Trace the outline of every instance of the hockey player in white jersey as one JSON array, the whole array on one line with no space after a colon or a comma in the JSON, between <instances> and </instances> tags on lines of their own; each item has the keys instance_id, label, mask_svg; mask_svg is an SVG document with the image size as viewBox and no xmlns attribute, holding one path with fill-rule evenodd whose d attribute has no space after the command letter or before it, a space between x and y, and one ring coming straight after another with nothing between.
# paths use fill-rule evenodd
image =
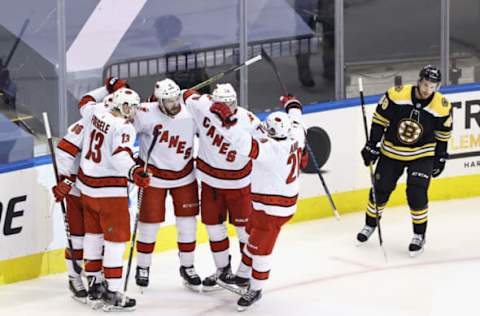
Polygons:
<instances>
[{"instance_id":1,"label":"hockey player in white jersey","mask_svg":"<svg viewBox=\"0 0 480 316\"><path fill-rule=\"evenodd\" d=\"M225 222L228 213L229 222L235 226L242 254L247 238L245 227L251 210L250 185L251 185L250 176L252 166L251 157L239 155L223 135L221 130L215 128L211 122L216 117L208 110L214 102L221 102L227 104L238 120L238 126L242 128L249 133L254 133L261 124L257 117L246 109L237 106L236 92L230 84L218 84L212 95L200 95L190 90L184 92L183 97L188 108L194 116L199 132L199 149L196 161L197 175L201 182L201 218L207 229L210 245L217 271L202 281L203 290L208 291L217 288L216 281L218 276L225 272L231 272L229 249L229 241ZM236 274L239 283L247 285L249 273L248 268L245 263L246 259L242 259Z\"/></svg>"},{"instance_id":2,"label":"hockey player in white jersey","mask_svg":"<svg viewBox=\"0 0 480 316\"><path fill-rule=\"evenodd\" d=\"M284 96L280 99L287 113L283 112L275 112L269 115L265 122L265 127L268 137L262 138L254 138L238 125L235 115L231 111L229 107L221 103L214 103L210 110L221 119L212 122L232 144L240 155L253 158L252 181L252 191L253 211L250 216L247 226L247 231L249 235L248 242L245 252L251 269L250 286L247 292L237 288L230 288L238 293L242 293L242 297L236 302L239 312L246 309L261 298L264 285L269 277L271 255L277 238L282 226L292 217L295 211L299 190L298 177L303 148L305 144L305 134L302 124L302 107L300 102L291 96ZM219 283L225 279L220 276Z\"/></svg>"},{"instance_id":3,"label":"hockey player in white jersey","mask_svg":"<svg viewBox=\"0 0 480 316\"><path fill-rule=\"evenodd\" d=\"M80 267L82 265L83 257L83 241L85 233L83 218L83 209L80 197L80 191L76 188L74 184L76 180L80 159L79 153L83 142L83 134L84 128L83 121L79 120L69 127L66 135L59 142L56 149L56 156L59 175L61 181L56 185L52 189L56 202L60 202L65 198L66 204L67 217L73 249L65 248L65 258L67 261L67 268L69 280L69 288L74 299L86 304L87 293L80 274L74 268L72 260L75 260Z\"/></svg>"},{"instance_id":4,"label":"hockey player in white jersey","mask_svg":"<svg viewBox=\"0 0 480 316\"><path fill-rule=\"evenodd\" d=\"M155 245L157 233L160 227L161 223L165 221L165 203L168 192L171 196L173 201L177 232L177 240L180 263L180 274L186 286L194 290L200 290L201 280L194 268L194 251L196 246L197 216L199 212L198 187L194 171L193 144L196 131L196 125L192 116L186 108L181 97L180 89L176 83L170 79L165 79L156 83L154 91L154 102L142 103L136 115L134 122L140 141L140 163L144 164L155 133L158 133L157 143L153 148L148 165L152 173L151 185L142 191L139 219L139 234L137 242L137 254L136 283L143 288L149 285L149 270L152 260L152 255Z\"/></svg>"},{"instance_id":5,"label":"hockey player in white jersey","mask_svg":"<svg viewBox=\"0 0 480 316\"><path fill-rule=\"evenodd\" d=\"M136 303L134 299L127 297L121 292L122 288L123 256L127 242L130 238L130 217L128 207L128 181L134 182L138 186L143 188L148 187L150 180L148 174L143 174L143 168L135 163L132 154L134 140L136 135L135 130L131 122L140 101L138 94L129 88L120 88L113 93L111 109L107 110L97 106L96 100L104 98L109 91L103 87L88 94L79 104L85 127L77 185L81 192L81 197L84 208L85 237L84 241L85 271L89 285L88 295L87 299L92 303L92 307L99 307L99 302L103 303L104 310L131 310L135 308ZM105 280L104 284L100 283L102 269Z\"/></svg>"}]
</instances>

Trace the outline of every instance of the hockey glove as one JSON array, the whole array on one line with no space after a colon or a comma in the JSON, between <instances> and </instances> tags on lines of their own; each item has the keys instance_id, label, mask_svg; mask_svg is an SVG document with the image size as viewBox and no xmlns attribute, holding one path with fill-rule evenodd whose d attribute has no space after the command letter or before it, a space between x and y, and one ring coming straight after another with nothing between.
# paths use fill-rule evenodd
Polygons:
<instances>
[{"instance_id":1,"label":"hockey glove","mask_svg":"<svg viewBox=\"0 0 480 316\"><path fill-rule=\"evenodd\" d=\"M190 96L195 95L200 96L200 93L198 91L191 89L186 89L181 91L182 96L184 103Z\"/></svg>"},{"instance_id":2,"label":"hockey glove","mask_svg":"<svg viewBox=\"0 0 480 316\"><path fill-rule=\"evenodd\" d=\"M374 164L378 158L380 153L379 152L379 148L376 146L369 143L367 143L362 150L361 153L364 163L365 166L369 166L370 164Z\"/></svg>"},{"instance_id":3,"label":"hockey glove","mask_svg":"<svg viewBox=\"0 0 480 316\"><path fill-rule=\"evenodd\" d=\"M435 156L434 161L432 175L432 177L436 178L437 177L442 173L445 167L446 161L447 157L448 159L448 154L446 153L443 154Z\"/></svg>"},{"instance_id":4,"label":"hockey glove","mask_svg":"<svg viewBox=\"0 0 480 316\"><path fill-rule=\"evenodd\" d=\"M307 168L309 161L309 153L307 149L305 147L302 152L302 155L300 161L300 166L301 170L305 170Z\"/></svg>"},{"instance_id":5,"label":"hockey glove","mask_svg":"<svg viewBox=\"0 0 480 316\"><path fill-rule=\"evenodd\" d=\"M210 112L214 113L220 120L221 121L223 126L227 128L231 127L237 123L237 119L233 117L234 113L231 111L230 107L225 104L226 103L217 102L212 104L210 108Z\"/></svg>"},{"instance_id":6,"label":"hockey glove","mask_svg":"<svg viewBox=\"0 0 480 316\"><path fill-rule=\"evenodd\" d=\"M291 95L285 95L287 96L282 96L280 97L280 101L281 105L282 105L287 113L292 108L296 108L302 110L302 105L298 99Z\"/></svg>"},{"instance_id":7,"label":"hockey glove","mask_svg":"<svg viewBox=\"0 0 480 316\"><path fill-rule=\"evenodd\" d=\"M121 88L125 88L123 87L129 88L129 86L126 81L115 77L110 77L106 78L104 83L106 88L109 93L110 94L116 91Z\"/></svg>"},{"instance_id":8,"label":"hockey glove","mask_svg":"<svg viewBox=\"0 0 480 316\"><path fill-rule=\"evenodd\" d=\"M57 203L62 201L70 191L72 187L73 183L72 181L67 178L64 178L63 180L53 187L52 186L52 191L54 195L55 199Z\"/></svg>"},{"instance_id":9,"label":"hockey glove","mask_svg":"<svg viewBox=\"0 0 480 316\"><path fill-rule=\"evenodd\" d=\"M151 179L149 174L143 171L143 167L139 165L135 165L130 169L129 174L129 179L130 181L135 183L138 187L142 188L146 188L150 185L150 181Z\"/></svg>"}]
</instances>

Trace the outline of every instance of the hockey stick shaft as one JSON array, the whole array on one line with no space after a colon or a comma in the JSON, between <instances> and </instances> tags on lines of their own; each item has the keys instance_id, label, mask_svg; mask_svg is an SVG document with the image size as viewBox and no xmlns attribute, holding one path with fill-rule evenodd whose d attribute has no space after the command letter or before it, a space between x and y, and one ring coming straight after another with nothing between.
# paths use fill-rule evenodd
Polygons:
<instances>
[{"instance_id":1,"label":"hockey stick shaft","mask_svg":"<svg viewBox=\"0 0 480 316\"><path fill-rule=\"evenodd\" d=\"M219 80L225 76L229 74L239 70L262 59L262 55L258 55L241 64L230 68L213 76L210 78L190 88L190 89L194 90L198 90Z\"/></svg>"},{"instance_id":2,"label":"hockey stick shaft","mask_svg":"<svg viewBox=\"0 0 480 316\"><path fill-rule=\"evenodd\" d=\"M14 55L19 43L20 43L22 37L30 21L30 19L26 19L12 47L4 63L4 67L6 68L9 64L13 56Z\"/></svg>"},{"instance_id":3,"label":"hockey stick shaft","mask_svg":"<svg viewBox=\"0 0 480 316\"><path fill-rule=\"evenodd\" d=\"M71 238L70 230L70 226L68 220L66 208L63 199L60 203L64 221L64 225L68 244L68 249L71 255L72 259L71 259L74 269L76 273L81 274L82 269L77 263ZM52 159L52 163L55 177L57 185L61 181L58 173L58 169L56 161L56 157L52 138L48 116L47 112L43 112L43 117L45 130Z\"/></svg>"},{"instance_id":4,"label":"hockey stick shaft","mask_svg":"<svg viewBox=\"0 0 480 316\"><path fill-rule=\"evenodd\" d=\"M308 152L312 160L318 175L321 183L327 196L329 202L332 208L334 214L337 219L341 218L339 214L329 190L323 177L317 160L310 146L306 137L305 138L305 145ZM279 83L281 87L282 91L284 95L288 95L288 91L286 86L284 82L281 77L277 67L275 63L267 53L262 49L262 56L272 68Z\"/></svg>"},{"instance_id":5,"label":"hockey stick shaft","mask_svg":"<svg viewBox=\"0 0 480 316\"><path fill-rule=\"evenodd\" d=\"M142 204L143 192L143 188L140 188L139 191L137 203L137 213L136 213L130 248L124 285L124 293L127 292L129 276L130 274L133 255L134 248L137 234L139 218L139 214L140 208ZM157 141L160 133L156 128L153 132L153 138L148 150L146 160L144 166L144 173L146 173L148 169L147 168L149 159ZM125 294L123 298L125 300Z\"/></svg>"},{"instance_id":6,"label":"hockey stick shaft","mask_svg":"<svg viewBox=\"0 0 480 316\"><path fill-rule=\"evenodd\" d=\"M371 194L373 203L375 208L376 216L376 222L378 230L378 234L380 246L384 245L383 244L383 240L381 231L380 220L380 215L376 198L375 181L372 162L370 162L368 167L369 167L370 178L371 182ZM365 135L367 143L369 142L369 137L367 123L365 107L364 95L363 90L363 82L361 77L359 77L358 80L361 105L363 119L363 123Z\"/></svg>"}]
</instances>

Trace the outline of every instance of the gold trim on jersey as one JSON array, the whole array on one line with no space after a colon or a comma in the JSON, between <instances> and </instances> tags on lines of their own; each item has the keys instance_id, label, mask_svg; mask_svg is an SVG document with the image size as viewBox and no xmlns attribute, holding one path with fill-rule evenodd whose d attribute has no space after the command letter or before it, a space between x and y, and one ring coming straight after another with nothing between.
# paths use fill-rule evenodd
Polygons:
<instances>
[{"instance_id":1,"label":"gold trim on jersey","mask_svg":"<svg viewBox=\"0 0 480 316\"><path fill-rule=\"evenodd\" d=\"M394 103L399 105L403 105L407 104L412 105L411 94L412 89L413 85L405 85L403 86L390 88L387 92L389 99Z\"/></svg>"},{"instance_id":2,"label":"gold trim on jersey","mask_svg":"<svg viewBox=\"0 0 480 316\"><path fill-rule=\"evenodd\" d=\"M435 131L435 139L439 141L448 142L451 136L451 131Z\"/></svg>"},{"instance_id":3,"label":"gold trim on jersey","mask_svg":"<svg viewBox=\"0 0 480 316\"><path fill-rule=\"evenodd\" d=\"M388 127L390 123L389 120L384 117L376 112L375 111L372 119L372 123L373 122L385 127Z\"/></svg>"},{"instance_id":4,"label":"gold trim on jersey","mask_svg":"<svg viewBox=\"0 0 480 316\"><path fill-rule=\"evenodd\" d=\"M429 143L422 146L416 147L410 147L396 146L392 143L386 140L385 139L382 143L380 150L382 154L392 159L404 161L410 161L415 160L421 158L433 156L435 155L435 151L436 143Z\"/></svg>"},{"instance_id":5,"label":"gold trim on jersey","mask_svg":"<svg viewBox=\"0 0 480 316\"><path fill-rule=\"evenodd\" d=\"M442 93L438 92L434 92L434 95L430 103L423 109L436 117L444 117L450 115L451 107L451 103L444 97ZM413 85L405 85L400 88L398 87L394 87L390 88L387 92L388 96L393 103L400 105L413 105L412 97L412 93Z\"/></svg>"},{"instance_id":6,"label":"gold trim on jersey","mask_svg":"<svg viewBox=\"0 0 480 316\"><path fill-rule=\"evenodd\" d=\"M432 100L429 104L424 110L425 110L430 113L436 117L445 117L450 115L451 109L451 104L441 93L437 92L435 92L435 94Z\"/></svg>"}]
</instances>

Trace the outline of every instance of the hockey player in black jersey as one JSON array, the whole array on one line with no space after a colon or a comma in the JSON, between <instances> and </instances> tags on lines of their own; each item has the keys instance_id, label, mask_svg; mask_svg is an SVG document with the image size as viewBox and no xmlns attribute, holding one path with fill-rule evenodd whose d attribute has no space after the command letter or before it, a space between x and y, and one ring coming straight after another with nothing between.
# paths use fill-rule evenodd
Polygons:
<instances>
[{"instance_id":1,"label":"hockey player in black jersey","mask_svg":"<svg viewBox=\"0 0 480 316\"><path fill-rule=\"evenodd\" d=\"M374 163L379 157L375 172L375 188L378 213L379 218L400 176L407 170L407 188L406 192L413 225L413 238L409 246L410 255L414 256L423 252L428 217L428 189L431 178L439 176L444 169L447 156L447 144L451 134L452 126L452 117L451 104L442 94L437 91L441 81L441 74L438 68L427 64L420 72L417 85L407 85L394 87L388 90L380 100L373 117L369 140L361 151L362 157L366 166ZM371 190L366 213L366 225L357 235L357 241L366 242L376 228L376 210L372 198Z\"/></svg>"}]
</instances>

